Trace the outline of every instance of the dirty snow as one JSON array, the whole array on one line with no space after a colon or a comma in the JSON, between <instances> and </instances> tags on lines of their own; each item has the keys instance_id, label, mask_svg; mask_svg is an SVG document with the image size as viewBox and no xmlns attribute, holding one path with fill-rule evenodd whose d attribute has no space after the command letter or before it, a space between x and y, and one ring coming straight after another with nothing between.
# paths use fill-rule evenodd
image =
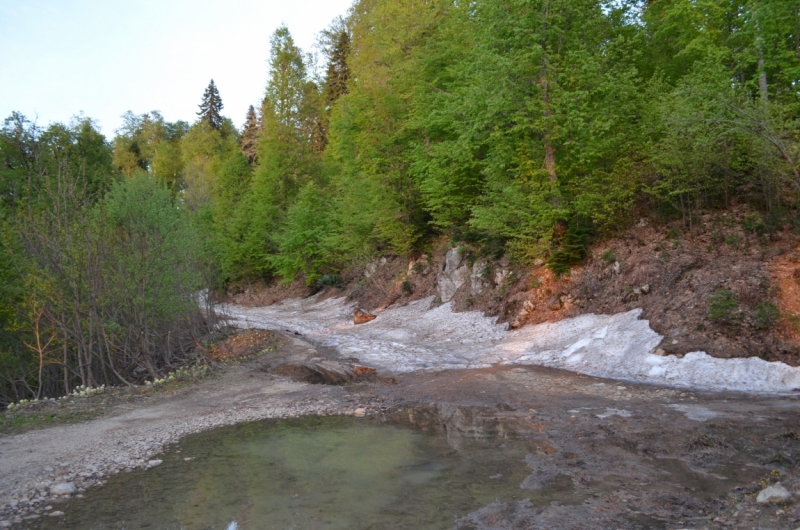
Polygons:
<instances>
[{"instance_id":1,"label":"dirty snow","mask_svg":"<svg viewBox=\"0 0 800 530\"><path fill-rule=\"evenodd\" d=\"M233 305L224 307L235 324L244 327L280 329L297 332L321 345L336 348L343 357L355 357L360 362L391 373L407 372L422 369L475 368L506 364L539 365L573 371L589 375L627 381L701 390L723 390L762 393L788 393L800 388L800 370L779 362L771 363L758 358L736 359L718 359L701 352L688 353L682 358L651 354L663 338L649 327L648 321L639 319L641 309L613 315L585 315L552 323L529 326L513 331L478 312L453 313L451 303L429 310L433 298L416 301L401 307L391 307L379 313L377 320L357 326L352 323L352 304L342 299L329 299L318 302L312 297L305 299L290 299L268 307L248 308Z\"/></svg>"}]
</instances>

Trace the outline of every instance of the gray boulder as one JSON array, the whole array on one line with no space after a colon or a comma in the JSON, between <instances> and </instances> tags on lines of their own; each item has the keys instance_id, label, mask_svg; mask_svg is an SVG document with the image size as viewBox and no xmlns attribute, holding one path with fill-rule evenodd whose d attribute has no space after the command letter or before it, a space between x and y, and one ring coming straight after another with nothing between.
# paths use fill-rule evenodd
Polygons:
<instances>
[{"instance_id":1,"label":"gray boulder","mask_svg":"<svg viewBox=\"0 0 800 530\"><path fill-rule=\"evenodd\" d=\"M779 483L768 487L763 490L757 495L757 503L770 503L783 502L787 500L791 497L791 493Z\"/></svg>"}]
</instances>

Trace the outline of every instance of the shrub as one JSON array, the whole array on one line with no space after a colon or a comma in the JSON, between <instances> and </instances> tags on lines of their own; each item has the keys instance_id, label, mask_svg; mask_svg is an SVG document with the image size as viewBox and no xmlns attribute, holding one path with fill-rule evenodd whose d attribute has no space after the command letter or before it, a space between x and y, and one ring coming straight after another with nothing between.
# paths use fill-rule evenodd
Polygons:
<instances>
[{"instance_id":1,"label":"shrub","mask_svg":"<svg viewBox=\"0 0 800 530\"><path fill-rule=\"evenodd\" d=\"M588 253L587 246L592 239L593 231L591 224L587 221L576 217L572 221L566 231L562 241L558 249L551 254L547 261L547 265L554 274L560 276L569 272L571 266L581 263Z\"/></svg>"},{"instance_id":2,"label":"shrub","mask_svg":"<svg viewBox=\"0 0 800 530\"><path fill-rule=\"evenodd\" d=\"M758 329L763 330L770 328L780 317L780 313L777 307L772 302L763 302L758 304L755 311L754 320L755 327Z\"/></svg>"},{"instance_id":3,"label":"shrub","mask_svg":"<svg viewBox=\"0 0 800 530\"><path fill-rule=\"evenodd\" d=\"M317 279L315 283L318 288L331 287L341 288L345 285L340 275L334 274L324 274Z\"/></svg>"},{"instance_id":4,"label":"shrub","mask_svg":"<svg viewBox=\"0 0 800 530\"><path fill-rule=\"evenodd\" d=\"M741 313L738 311L739 301L734 292L728 289L719 289L712 294L707 301L709 302L708 317L713 321L727 323L731 323L741 318Z\"/></svg>"}]
</instances>

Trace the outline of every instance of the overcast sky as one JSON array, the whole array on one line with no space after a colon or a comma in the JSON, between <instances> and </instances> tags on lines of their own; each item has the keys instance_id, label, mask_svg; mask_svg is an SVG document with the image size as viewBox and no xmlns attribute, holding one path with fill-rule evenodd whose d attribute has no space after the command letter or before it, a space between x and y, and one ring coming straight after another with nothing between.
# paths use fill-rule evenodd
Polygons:
<instances>
[{"instance_id":1,"label":"overcast sky","mask_svg":"<svg viewBox=\"0 0 800 530\"><path fill-rule=\"evenodd\" d=\"M318 32L327 27L336 16L345 14L353 0L0 0L0 120L16 109L43 126L56 120L65 122L80 112L96 120L108 138L121 123L120 116L128 109L138 114L158 109L168 121L194 121L202 94L210 79L215 79L224 104L223 114L232 118L237 127L242 124L248 106L261 100L266 85L270 35L284 22L301 48L310 51Z\"/></svg>"}]
</instances>

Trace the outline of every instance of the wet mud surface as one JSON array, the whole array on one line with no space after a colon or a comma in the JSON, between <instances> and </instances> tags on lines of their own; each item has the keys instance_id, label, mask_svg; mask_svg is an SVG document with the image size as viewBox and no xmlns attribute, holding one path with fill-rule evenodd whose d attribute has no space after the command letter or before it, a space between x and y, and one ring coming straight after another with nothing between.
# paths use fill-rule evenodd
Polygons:
<instances>
[{"instance_id":1,"label":"wet mud surface","mask_svg":"<svg viewBox=\"0 0 800 530\"><path fill-rule=\"evenodd\" d=\"M400 377L396 386L375 387L367 390L380 399L418 404L413 421L439 429L453 448L469 438L483 438L502 452L506 440L527 445L524 463L529 472L519 488L532 494L530 501L496 502L459 519L455 528L797 528L800 524L800 510L792 501L784 505L756 505L755 496L766 485L780 480L797 496L790 484L795 484L800 456L800 401L794 397L769 398L734 394L711 394L625 384L540 367L506 367L490 369L415 373ZM546 505L535 502L534 493L560 488L568 495Z\"/></svg>"}]
</instances>

